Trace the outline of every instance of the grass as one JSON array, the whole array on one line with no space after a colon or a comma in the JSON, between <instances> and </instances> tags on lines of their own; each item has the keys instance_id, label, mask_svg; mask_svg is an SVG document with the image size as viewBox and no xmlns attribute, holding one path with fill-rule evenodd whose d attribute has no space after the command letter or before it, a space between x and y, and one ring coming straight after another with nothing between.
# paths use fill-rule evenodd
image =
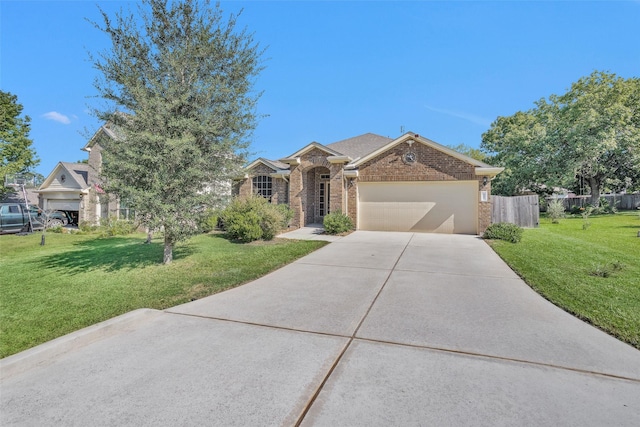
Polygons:
<instances>
[{"instance_id":1,"label":"grass","mask_svg":"<svg viewBox=\"0 0 640 427\"><path fill-rule=\"evenodd\" d=\"M156 238L150 245L144 245L145 235L104 238L88 235L54 234L49 233L44 247L40 245L40 233L27 236L0 235L0 357L5 357L68 333L138 308L163 309L222 291L250 281L282 266L323 246L327 242L278 240L268 242L241 244L230 242L219 234L208 234L197 236L174 248L174 262L167 266L159 264L163 251L162 242Z\"/></svg>"},{"instance_id":2,"label":"grass","mask_svg":"<svg viewBox=\"0 0 640 427\"><path fill-rule=\"evenodd\" d=\"M552 224L550 219L542 219L539 229L525 229L521 243L513 244L502 241L488 241L494 250L536 291L556 305L640 350L640 239L638 235L640 228L640 217L637 213L624 212L614 215L590 216L590 227L583 229L583 220L580 216L561 219L559 224Z\"/></svg>"}]
</instances>

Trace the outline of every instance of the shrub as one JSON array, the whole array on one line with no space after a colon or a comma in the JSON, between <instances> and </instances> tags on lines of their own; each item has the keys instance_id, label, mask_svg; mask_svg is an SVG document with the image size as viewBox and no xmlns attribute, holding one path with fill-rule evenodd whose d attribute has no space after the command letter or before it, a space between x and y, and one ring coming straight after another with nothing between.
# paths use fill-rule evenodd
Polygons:
<instances>
[{"instance_id":1,"label":"shrub","mask_svg":"<svg viewBox=\"0 0 640 427\"><path fill-rule=\"evenodd\" d=\"M280 211L283 217L282 218L282 229L287 229L291 220L294 216L294 212L288 205L284 204L278 204L276 205L271 205L273 206Z\"/></svg>"},{"instance_id":2,"label":"shrub","mask_svg":"<svg viewBox=\"0 0 640 427\"><path fill-rule=\"evenodd\" d=\"M609 203L609 202L606 198L602 197L599 201L599 213L612 214L614 214L618 212L618 210L616 206Z\"/></svg>"},{"instance_id":3,"label":"shrub","mask_svg":"<svg viewBox=\"0 0 640 427\"><path fill-rule=\"evenodd\" d=\"M582 210L581 215L583 219L583 223L582 226L583 230L587 230L590 226L591 224L589 220L589 218L593 211L593 207L589 206L586 208L581 208Z\"/></svg>"},{"instance_id":4,"label":"shrub","mask_svg":"<svg viewBox=\"0 0 640 427\"><path fill-rule=\"evenodd\" d=\"M333 235L343 233L350 231L354 228L353 223L350 217L345 214L341 212L331 212L324 217L323 224L326 233Z\"/></svg>"},{"instance_id":5,"label":"shrub","mask_svg":"<svg viewBox=\"0 0 640 427\"><path fill-rule=\"evenodd\" d=\"M286 206L270 204L265 198L258 195L254 195L244 198L235 198L220 215L225 230L230 238L239 240L243 242L249 242L261 239L268 240L272 239L277 235L279 231L286 227L292 216L292 212Z\"/></svg>"},{"instance_id":6,"label":"shrub","mask_svg":"<svg viewBox=\"0 0 640 427\"><path fill-rule=\"evenodd\" d=\"M523 232L522 228L515 224L509 223L494 223L487 228L484 233L483 238L488 239L504 240L513 243L517 243L521 240Z\"/></svg>"},{"instance_id":7,"label":"shrub","mask_svg":"<svg viewBox=\"0 0 640 427\"><path fill-rule=\"evenodd\" d=\"M49 227L47 228L48 232L55 233L63 233L63 227L59 225L51 227Z\"/></svg>"},{"instance_id":8,"label":"shrub","mask_svg":"<svg viewBox=\"0 0 640 427\"><path fill-rule=\"evenodd\" d=\"M217 209L208 208L203 211L199 220L198 225L203 233L207 233L212 231L219 227L219 223L221 211Z\"/></svg>"},{"instance_id":9,"label":"shrub","mask_svg":"<svg viewBox=\"0 0 640 427\"><path fill-rule=\"evenodd\" d=\"M582 214L584 211L586 209L578 205L573 205L570 210L571 215L575 215Z\"/></svg>"},{"instance_id":10,"label":"shrub","mask_svg":"<svg viewBox=\"0 0 640 427\"><path fill-rule=\"evenodd\" d=\"M94 225L87 221L82 220L84 221L80 221L78 226L80 231L83 233L90 233L98 229L98 226Z\"/></svg>"},{"instance_id":11,"label":"shrub","mask_svg":"<svg viewBox=\"0 0 640 427\"><path fill-rule=\"evenodd\" d=\"M554 224L559 223L559 220L565 217L565 211L563 202L559 199L555 199L549 203L547 208L547 212L548 216Z\"/></svg>"},{"instance_id":12,"label":"shrub","mask_svg":"<svg viewBox=\"0 0 640 427\"><path fill-rule=\"evenodd\" d=\"M98 229L101 237L111 237L119 235L127 235L133 233L137 229L137 225L133 221L116 219L113 215L112 217L106 218L101 219L101 224Z\"/></svg>"}]
</instances>

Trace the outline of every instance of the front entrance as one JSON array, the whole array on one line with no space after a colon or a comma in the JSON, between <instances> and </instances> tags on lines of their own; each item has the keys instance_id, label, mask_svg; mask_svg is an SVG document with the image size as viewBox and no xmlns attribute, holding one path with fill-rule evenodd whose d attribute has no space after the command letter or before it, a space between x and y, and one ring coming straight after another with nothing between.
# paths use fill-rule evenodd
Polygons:
<instances>
[{"instance_id":1,"label":"front entrance","mask_svg":"<svg viewBox=\"0 0 640 427\"><path fill-rule=\"evenodd\" d=\"M307 204L304 225L322 223L325 215L331 212L330 197L331 192L330 179L330 172L328 168L320 166L311 169L307 173L306 185L308 189L306 197Z\"/></svg>"}]
</instances>

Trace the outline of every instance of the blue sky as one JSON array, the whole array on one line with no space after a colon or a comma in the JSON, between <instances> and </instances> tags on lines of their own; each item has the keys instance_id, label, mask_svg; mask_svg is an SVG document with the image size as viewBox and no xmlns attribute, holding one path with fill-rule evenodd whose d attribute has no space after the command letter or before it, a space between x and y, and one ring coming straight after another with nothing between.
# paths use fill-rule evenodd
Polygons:
<instances>
[{"instance_id":1,"label":"blue sky","mask_svg":"<svg viewBox=\"0 0 640 427\"><path fill-rule=\"evenodd\" d=\"M496 118L531 108L535 100L564 92L571 83L595 70L606 70L626 78L640 76L640 1L543 1L531 2L509 1L411 1L407 2L365 1L222 1L225 13L245 9L239 20L266 49L264 69L256 83L256 89L265 91L258 108L264 116L255 132L252 150L256 156L279 159L314 141L326 144L369 132L391 137L400 136L401 130L415 132L442 144L479 147L482 135ZM42 163L36 170L46 176L60 160L72 162L87 158L81 149L100 124L88 114L87 105L95 105L94 72L86 52L96 53L109 47L107 38L84 18L99 22L97 3L110 15L121 8L136 10L136 2L112 1L0 1L0 89L15 94L32 120L31 138Z\"/></svg>"}]
</instances>

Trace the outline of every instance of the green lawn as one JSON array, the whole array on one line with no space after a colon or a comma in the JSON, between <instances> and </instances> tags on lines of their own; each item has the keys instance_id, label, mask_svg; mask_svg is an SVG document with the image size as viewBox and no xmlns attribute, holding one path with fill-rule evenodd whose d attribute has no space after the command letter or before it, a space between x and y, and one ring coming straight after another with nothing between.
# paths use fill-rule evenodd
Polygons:
<instances>
[{"instance_id":1,"label":"green lawn","mask_svg":"<svg viewBox=\"0 0 640 427\"><path fill-rule=\"evenodd\" d=\"M501 241L489 241L492 247L530 286L546 298L565 310L640 349L640 237L637 237L640 230L640 216L634 212L624 212L614 215L589 217L590 226L583 230L583 219L579 217L561 219L560 224L552 224L550 220L542 218L540 228L525 230L521 243L513 244Z\"/></svg>"},{"instance_id":2,"label":"green lawn","mask_svg":"<svg viewBox=\"0 0 640 427\"><path fill-rule=\"evenodd\" d=\"M26 236L0 235L0 357L7 356L68 333L138 308L163 309L240 285L263 275L323 246L327 242L276 240L270 242L239 244L230 242L218 234L199 235L174 249L174 262L170 265L160 265L163 249L161 241L156 239L149 245L144 245L145 235L105 238L88 235L48 234L45 246L39 246L40 234Z\"/></svg>"}]
</instances>

